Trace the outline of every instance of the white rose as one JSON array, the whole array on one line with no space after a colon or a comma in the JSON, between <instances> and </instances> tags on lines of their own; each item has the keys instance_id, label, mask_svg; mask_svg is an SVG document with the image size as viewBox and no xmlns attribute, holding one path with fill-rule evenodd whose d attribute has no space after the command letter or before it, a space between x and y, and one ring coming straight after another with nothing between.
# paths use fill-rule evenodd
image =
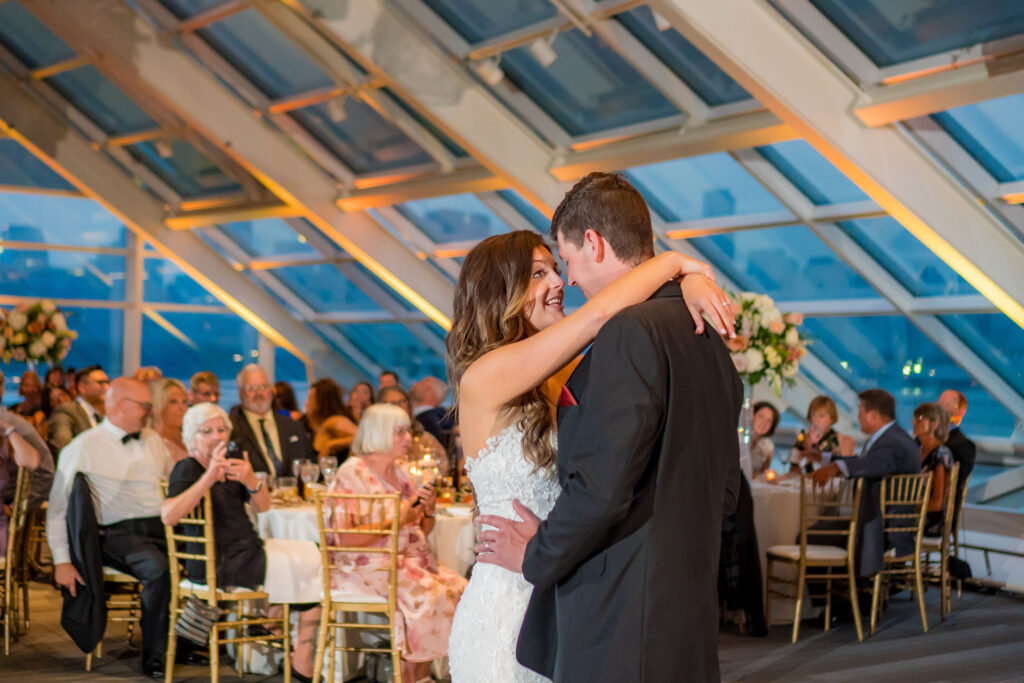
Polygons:
<instances>
[{"instance_id":1,"label":"white rose","mask_svg":"<svg viewBox=\"0 0 1024 683\"><path fill-rule=\"evenodd\" d=\"M27 315L23 312L15 310L11 312L8 318L8 325L15 331L24 329L28 322Z\"/></svg>"},{"instance_id":2,"label":"white rose","mask_svg":"<svg viewBox=\"0 0 1024 683\"><path fill-rule=\"evenodd\" d=\"M46 346L40 341L38 340L33 342L29 345L28 352L29 356L33 358L41 358L46 354L47 350Z\"/></svg>"},{"instance_id":3,"label":"white rose","mask_svg":"<svg viewBox=\"0 0 1024 683\"><path fill-rule=\"evenodd\" d=\"M746 372L747 368L747 361L745 353L731 353L731 358L738 373L742 373Z\"/></svg>"},{"instance_id":4,"label":"white rose","mask_svg":"<svg viewBox=\"0 0 1024 683\"><path fill-rule=\"evenodd\" d=\"M62 333L68 331L66 320L62 313L56 313L51 320L57 333Z\"/></svg>"},{"instance_id":5,"label":"white rose","mask_svg":"<svg viewBox=\"0 0 1024 683\"><path fill-rule=\"evenodd\" d=\"M799 333L795 327L790 327L785 334L785 342L787 346L792 347L796 347L799 342Z\"/></svg>"},{"instance_id":6,"label":"white rose","mask_svg":"<svg viewBox=\"0 0 1024 683\"><path fill-rule=\"evenodd\" d=\"M765 349L764 356L769 367L774 368L778 367L782 362L782 357L774 347L769 346Z\"/></svg>"},{"instance_id":7,"label":"white rose","mask_svg":"<svg viewBox=\"0 0 1024 683\"><path fill-rule=\"evenodd\" d=\"M755 373L764 368L764 356L759 350L753 349L748 349L745 354L747 365L747 372L751 373Z\"/></svg>"},{"instance_id":8,"label":"white rose","mask_svg":"<svg viewBox=\"0 0 1024 683\"><path fill-rule=\"evenodd\" d=\"M45 300L41 302L41 309L45 314L50 315L56 311L56 305L50 300Z\"/></svg>"},{"instance_id":9,"label":"white rose","mask_svg":"<svg viewBox=\"0 0 1024 683\"><path fill-rule=\"evenodd\" d=\"M783 365L781 370L783 378L790 379L796 376L798 372L798 367L797 363L788 363Z\"/></svg>"},{"instance_id":10,"label":"white rose","mask_svg":"<svg viewBox=\"0 0 1024 683\"><path fill-rule=\"evenodd\" d=\"M41 335L40 340L45 346L48 349L53 347L57 340L56 334L55 336L51 331L46 331Z\"/></svg>"}]
</instances>

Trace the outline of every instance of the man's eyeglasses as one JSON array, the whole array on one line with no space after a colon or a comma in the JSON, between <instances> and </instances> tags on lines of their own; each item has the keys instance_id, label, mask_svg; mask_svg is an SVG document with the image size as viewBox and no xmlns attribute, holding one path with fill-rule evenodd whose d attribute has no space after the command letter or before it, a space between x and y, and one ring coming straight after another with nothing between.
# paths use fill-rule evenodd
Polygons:
<instances>
[{"instance_id":1,"label":"man's eyeglasses","mask_svg":"<svg viewBox=\"0 0 1024 683\"><path fill-rule=\"evenodd\" d=\"M151 411L153 407L153 403L146 401L147 402L142 401L129 397L123 397L123 399L135 403L141 407L147 412Z\"/></svg>"},{"instance_id":2,"label":"man's eyeglasses","mask_svg":"<svg viewBox=\"0 0 1024 683\"><path fill-rule=\"evenodd\" d=\"M248 392L260 392L269 391L272 387L268 384L264 383L262 384L256 384L244 385L243 389Z\"/></svg>"}]
</instances>

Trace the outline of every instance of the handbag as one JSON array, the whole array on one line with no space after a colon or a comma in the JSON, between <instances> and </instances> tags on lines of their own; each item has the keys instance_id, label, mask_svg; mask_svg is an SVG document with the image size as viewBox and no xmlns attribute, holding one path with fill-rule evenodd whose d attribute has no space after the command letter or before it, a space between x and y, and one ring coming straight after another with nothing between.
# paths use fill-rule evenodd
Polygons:
<instances>
[{"instance_id":1,"label":"handbag","mask_svg":"<svg viewBox=\"0 0 1024 683\"><path fill-rule=\"evenodd\" d=\"M184 607L175 624L175 634L205 648L208 643L211 631L222 613L219 607L208 603L193 595L189 595L185 601Z\"/></svg>"}]
</instances>

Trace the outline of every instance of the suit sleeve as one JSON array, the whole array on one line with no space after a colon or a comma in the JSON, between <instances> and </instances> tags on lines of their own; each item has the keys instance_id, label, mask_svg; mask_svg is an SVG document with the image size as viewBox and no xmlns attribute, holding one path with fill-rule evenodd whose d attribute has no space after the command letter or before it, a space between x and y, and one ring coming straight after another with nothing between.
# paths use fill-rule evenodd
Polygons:
<instances>
[{"instance_id":1,"label":"suit sleeve","mask_svg":"<svg viewBox=\"0 0 1024 683\"><path fill-rule=\"evenodd\" d=\"M663 423L666 372L653 340L640 321L628 316L617 316L602 328L591 350L591 372L586 395L579 397L580 420L573 443L560 444L560 458L564 466L563 490L551 513L528 545L523 568L525 578L539 590L548 588L566 577L601 547L611 529L627 516L636 486L647 467Z\"/></svg>"},{"instance_id":2,"label":"suit sleeve","mask_svg":"<svg viewBox=\"0 0 1024 683\"><path fill-rule=\"evenodd\" d=\"M73 438L73 420L71 414L62 410L55 410L48 421L47 434L50 443L58 454Z\"/></svg>"},{"instance_id":3,"label":"suit sleeve","mask_svg":"<svg viewBox=\"0 0 1024 683\"><path fill-rule=\"evenodd\" d=\"M861 456L842 457L837 459L846 465L849 477L872 478L878 478L905 471L907 465L903 462L905 455L893 440L878 441L867 455Z\"/></svg>"}]
</instances>

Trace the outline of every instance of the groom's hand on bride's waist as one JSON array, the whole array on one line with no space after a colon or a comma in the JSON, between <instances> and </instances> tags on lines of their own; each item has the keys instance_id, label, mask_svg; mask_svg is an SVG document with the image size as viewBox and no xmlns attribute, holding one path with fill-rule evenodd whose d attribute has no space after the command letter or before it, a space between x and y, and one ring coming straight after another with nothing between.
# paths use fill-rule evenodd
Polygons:
<instances>
[{"instance_id":1,"label":"groom's hand on bride's waist","mask_svg":"<svg viewBox=\"0 0 1024 683\"><path fill-rule=\"evenodd\" d=\"M515 521L492 515L480 515L478 521L481 526L491 526L496 528L482 531L478 534L475 549L478 562L497 565L514 572L521 573L526 546L536 533L541 520L524 505L517 500L513 504L515 512L523 521Z\"/></svg>"}]
</instances>

